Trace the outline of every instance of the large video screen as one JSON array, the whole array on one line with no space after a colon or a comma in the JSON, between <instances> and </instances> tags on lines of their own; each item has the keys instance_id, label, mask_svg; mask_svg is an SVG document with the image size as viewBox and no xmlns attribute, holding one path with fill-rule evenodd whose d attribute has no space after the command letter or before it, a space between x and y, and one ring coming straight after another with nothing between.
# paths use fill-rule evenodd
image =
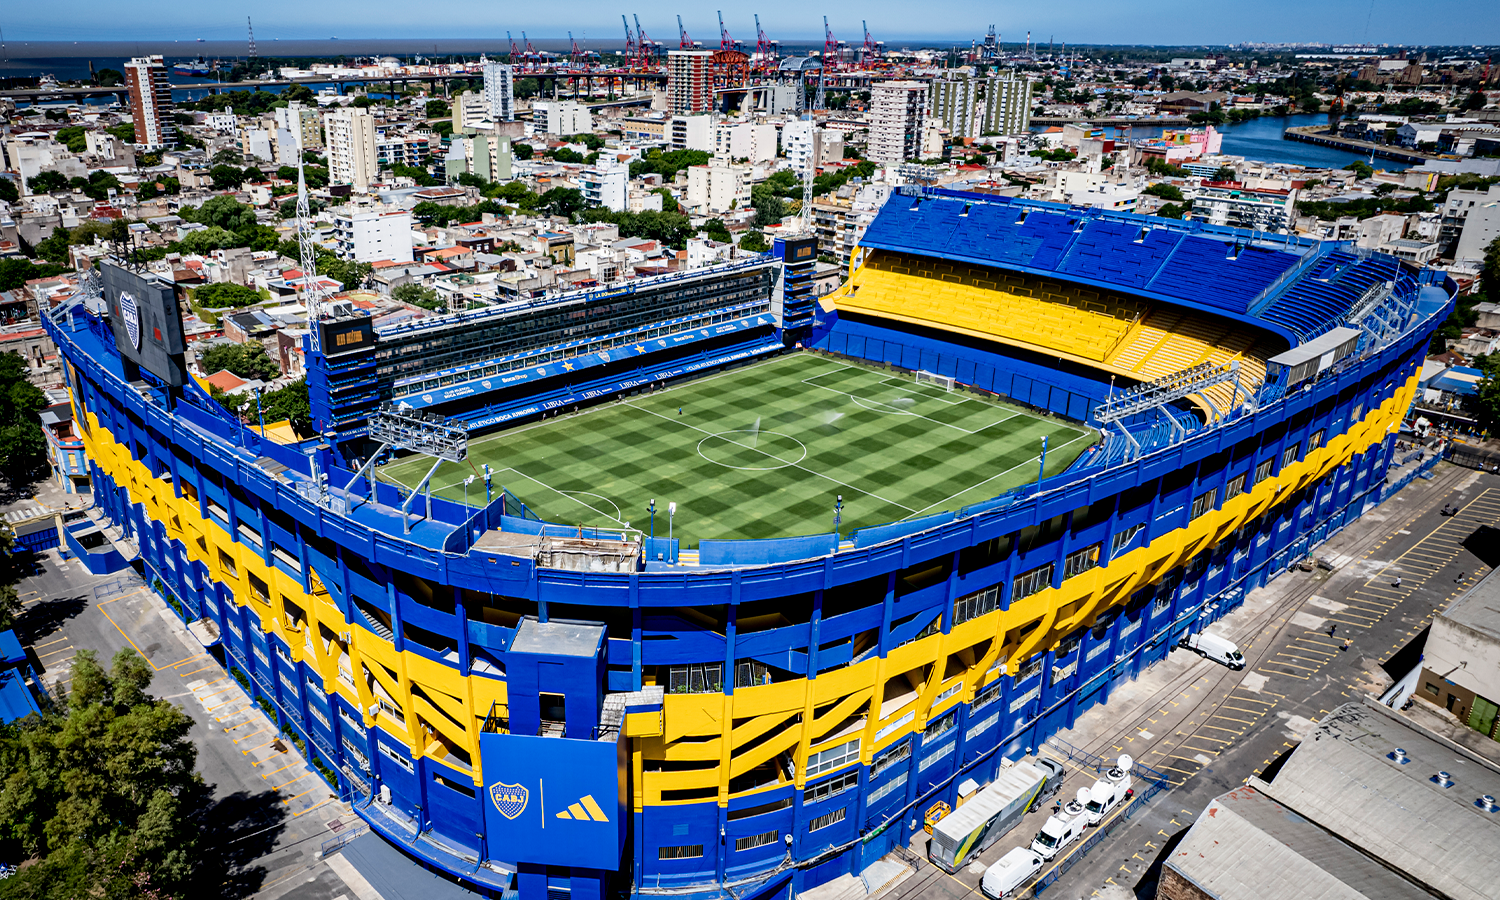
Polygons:
<instances>
[{"instance_id":1,"label":"large video screen","mask_svg":"<svg viewBox=\"0 0 1500 900\"><path fill-rule=\"evenodd\" d=\"M105 261L101 266L101 281L116 344L123 358L147 371L170 387L182 387L185 381L185 340L181 317L172 283L152 274L135 272Z\"/></svg>"}]
</instances>

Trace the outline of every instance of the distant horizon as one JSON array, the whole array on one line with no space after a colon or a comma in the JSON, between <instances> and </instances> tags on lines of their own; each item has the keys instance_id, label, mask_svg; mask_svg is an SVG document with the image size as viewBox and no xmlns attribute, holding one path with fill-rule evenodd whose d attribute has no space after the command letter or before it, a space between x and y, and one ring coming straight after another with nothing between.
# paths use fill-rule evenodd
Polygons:
<instances>
[{"instance_id":1,"label":"distant horizon","mask_svg":"<svg viewBox=\"0 0 1500 900\"><path fill-rule=\"evenodd\" d=\"M623 12L633 29L637 16L653 41L670 47L678 43L678 13L691 39L709 49L720 45L719 12L730 35L747 48L756 46L755 13L769 38L783 43L822 44L824 15L835 38L852 47L863 44L866 23L874 39L888 45L935 43L966 45L983 37L992 23L1008 45L1023 44L1029 34L1036 43L1105 46L1218 47L1241 43L1313 43L1459 47L1500 43L1500 16L1495 15L1492 0L1426 0L1418 17L1396 0L1259 0L1250 16L1239 0L1201 0L1185 13L1143 0L1077 0L1067 3L981 8L963 0L928 0L918 9L888 0L867 0L858 7L838 3L812 10L789 0L762 0L753 7L632 7L592 0L573 0L565 9L524 5L501 8L476 0L457 0L436 11L395 0L336 0L314 5L288 0L267 0L233 13L218 5L186 6L166 0L139 0L127 5L99 0L65 0L49 5L13 5L0 23L7 43L130 41L159 45L207 41L247 42L247 15L254 21L258 45L292 41L469 40L504 42L507 30L519 41L522 31L550 43L567 43L569 30L582 44L597 49L624 45Z\"/></svg>"}]
</instances>

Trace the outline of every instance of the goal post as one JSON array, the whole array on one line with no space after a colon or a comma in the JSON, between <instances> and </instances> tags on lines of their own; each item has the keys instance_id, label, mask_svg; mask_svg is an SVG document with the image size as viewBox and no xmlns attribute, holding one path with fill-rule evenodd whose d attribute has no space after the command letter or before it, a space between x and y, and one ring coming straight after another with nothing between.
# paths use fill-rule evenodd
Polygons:
<instances>
[{"instance_id":1,"label":"goal post","mask_svg":"<svg viewBox=\"0 0 1500 900\"><path fill-rule=\"evenodd\" d=\"M953 377L941 375L923 370L918 370L915 375L915 379L917 383L927 383L936 385L948 392L953 392L955 385L955 380Z\"/></svg>"}]
</instances>

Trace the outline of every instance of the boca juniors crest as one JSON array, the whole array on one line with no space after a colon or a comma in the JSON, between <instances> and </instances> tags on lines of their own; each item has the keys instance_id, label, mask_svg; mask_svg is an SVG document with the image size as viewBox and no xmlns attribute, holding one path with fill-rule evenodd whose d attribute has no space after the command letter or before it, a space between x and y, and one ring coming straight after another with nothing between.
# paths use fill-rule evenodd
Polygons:
<instances>
[{"instance_id":1,"label":"boca juniors crest","mask_svg":"<svg viewBox=\"0 0 1500 900\"><path fill-rule=\"evenodd\" d=\"M508 784L501 782L491 786L489 790L492 802L500 813L508 819L515 819L525 811L529 798L529 792L527 788L518 784Z\"/></svg>"},{"instance_id":2,"label":"boca juniors crest","mask_svg":"<svg viewBox=\"0 0 1500 900\"><path fill-rule=\"evenodd\" d=\"M122 291L119 295L118 301L120 313L129 339L136 350L141 350L141 328L139 304L135 297L128 291Z\"/></svg>"}]
</instances>

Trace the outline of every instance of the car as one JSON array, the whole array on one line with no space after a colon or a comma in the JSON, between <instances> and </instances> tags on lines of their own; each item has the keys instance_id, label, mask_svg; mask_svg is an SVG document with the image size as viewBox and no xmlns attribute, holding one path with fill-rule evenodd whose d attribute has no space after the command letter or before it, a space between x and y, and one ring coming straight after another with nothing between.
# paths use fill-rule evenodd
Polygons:
<instances>
[{"instance_id":1,"label":"car","mask_svg":"<svg viewBox=\"0 0 1500 900\"><path fill-rule=\"evenodd\" d=\"M1245 659L1235 643L1224 638L1205 632L1185 636L1179 643L1179 646L1192 650L1202 657L1213 660L1234 670L1242 670L1245 666Z\"/></svg>"}]
</instances>

